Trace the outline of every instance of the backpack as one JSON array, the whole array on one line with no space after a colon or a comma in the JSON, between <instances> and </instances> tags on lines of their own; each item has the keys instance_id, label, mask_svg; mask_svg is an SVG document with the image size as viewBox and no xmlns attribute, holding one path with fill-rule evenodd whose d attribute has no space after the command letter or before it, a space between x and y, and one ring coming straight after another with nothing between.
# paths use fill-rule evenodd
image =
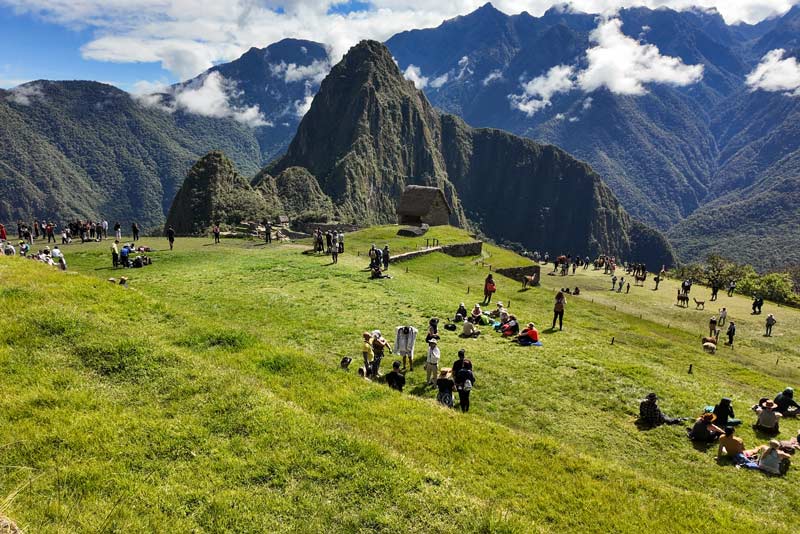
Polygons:
<instances>
[{"instance_id":1,"label":"backpack","mask_svg":"<svg viewBox=\"0 0 800 534\"><path fill-rule=\"evenodd\" d=\"M463 383L462 390L467 392L471 391L472 387L472 381L468 379Z\"/></svg>"}]
</instances>

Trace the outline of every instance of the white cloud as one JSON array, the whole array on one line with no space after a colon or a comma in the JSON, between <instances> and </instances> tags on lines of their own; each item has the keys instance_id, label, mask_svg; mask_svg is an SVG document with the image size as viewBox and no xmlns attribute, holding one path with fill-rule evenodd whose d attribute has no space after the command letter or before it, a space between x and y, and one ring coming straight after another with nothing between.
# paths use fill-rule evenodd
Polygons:
<instances>
[{"instance_id":1,"label":"white cloud","mask_svg":"<svg viewBox=\"0 0 800 534\"><path fill-rule=\"evenodd\" d=\"M135 91L132 96L144 106L157 107L165 111L172 112L179 110L198 115L215 118L229 118L251 127L268 126L273 125L265 119L258 106L239 106L231 104L231 99L239 95L234 83L226 79L218 72L211 73L185 87L175 88L166 87L156 82L141 81L134 84ZM148 94L147 90L155 90L162 93L168 93L172 97L165 100L160 94Z\"/></svg>"},{"instance_id":2,"label":"white cloud","mask_svg":"<svg viewBox=\"0 0 800 534\"><path fill-rule=\"evenodd\" d=\"M565 118L565 114L561 113L559 113L554 116L553 120L558 121L564 120Z\"/></svg>"},{"instance_id":3,"label":"white cloud","mask_svg":"<svg viewBox=\"0 0 800 534\"><path fill-rule=\"evenodd\" d=\"M759 89L771 92L782 92L789 96L800 97L800 65L795 57L783 58L786 50L780 49L774 49L763 56L761 62L745 79L752 92Z\"/></svg>"},{"instance_id":4,"label":"white cloud","mask_svg":"<svg viewBox=\"0 0 800 534\"><path fill-rule=\"evenodd\" d=\"M587 51L588 67L577 75L577 83L583 90L588 92L605 87L617 94L640 95L647 92L643 84L656 83L684 86L698 82L703 77L703 65L686 65L678 58L661 55L658 48L651 44L643 44L623 34L621 29L622 23L620 19L613 18L601 21L596 29L591 32L590 39L596 45Z\"/></svg>"},{"instance_id":5,"label":"white cloud","mask_svg":"<svg viewBox=\"0 0 800 534\"><path fill-rule=\"evenodd\" d=\"M590 41L596 44L586 52L587 68L578 72L574 66L560 65L551 68L548 72L521 85L522 93L509 95L511 106L530 116L550 105L552 97L557 94L579 88L587 93L605 87L615 94L641 95L647 92L644 84L655 83L683 86L698 82L702 77L703 65L686 65L678 58L661 55L659 49L651 44L643 44L623 34L621 30L622 22L618 19L601 19L596 29L591 32ZM591 108L592 100L589 96L583 103L583 110Z\"/></svg>"},{"instance_id":6,"label":"white cloud","mask_svg":"<svg viewBox=\"0 0 800 534\"><path fill-rule=\"evenodd\" d=\"M329 13L329 8L341 0L218 0L214 2L199 0L0 0L0 5L11 7L15 13L33 15L68 28L88 30L93 37L81 50L85 58L116 62L157 62L182 79L190 79L216 63L233 60L253 46L262 47L286 37L306 38L331 45L331 62L336 62L349 47L365 37L384 41L399 31L437 26L445 19L469 13L487 0L445 0L433 3L428 0L370 0L370 10L343 14ZM665 6L679 9L716 8L729 24L740 21L753 22L787 11L798 0L572 0L569 4L572 10L608 14L622 7L638 5L654 8ZM554 4L553 0L495 0L494 6L510 15L525 10L537 17Z\"/></svg>"},{"instance_id":7,"label":"white cloud","mask_svg":"<svg viewBox=\"0 0 800 534\"><path fill-rule=\"evenodd\" d=\"M314 94L312 90L312 85L310 81L306 81L305 86L304 97L300 100L296 100L294 103L294 112L298 117L302 117L308 112L310 108L314 98Z\"/></svg>"},{"instance_id":8,"label":"white cloud","mask_svg":"<svg viewBox=\"0 0 800 534\"><path fill-rule=\"evenodd\" d=\"M583 101L582 107L583 111L588 110L592 107L593 101L593 97L589 96Z\"/></svg>"},{"instance_id":9,"label":"white cloud","mask_svg":"<svg viewBox=\"0 0 800 534\"><path fill-rule=\"evenodd\" d=\"M568 118L568 122L573 123L578 122L580 119L577 117L573 117L575 116Z\"/></svg>"},{"instance_id":10,"label":"white cloud","mask_svg":"<svg viewBox=\"0 0 800 534\"><path fill-rule=\"evenodd\" d=\"M269 64L270 72L275 76L282 76L286 83L292 83L310 80L318 84L326 77L331 68L330 62L326 60L314 60L310 65L298 65L294 63L286 64L283 60L278 64Z\"/></svg>"},{"instance_id":11,"label":"white cloud","mask_svg":"<svg viewBox=\"0 0 800 534\"><path fill-rule=\"evenodd\" d=\"M495 81L503 79L502 72L499 70L492 70L482 81L482 85L487 86L491 83Z\"/></svg>"},{"instance_id":12,"label":"white cloud","mask_svg":"<svg viewBox=\"0 0 800 534\"><path fill-rule=\"evenodd\" d=\"M463 56L458 63L459 73L456 78L460 80L466 76L474 74L470 66L470 61L467 56Z\"/></svg>"},{"instance_id":13,"label":"white cloud","mask_svg":"<svg viewBox=\"0 0 800 534\"><path fill-rule=\"evenodd\" d=\"M31 105L33 100L44 97L41 87L36 82L24 85L20 85L10 90L7 100L16 104L26 106Z\"/></svg>"},{"instance_id":14,"label":"white cloud","mask_svg":"<svg viewBox=\"0 0 800 534\"><path fill-rule=\"evenodd\" d=\"M446 73L438 77L437 77L430 81L430 86L433 88L440 88L449 81L449 73Z\"/></svg>"},{"instance_id":15,"label":"white cloud","mask_svg":"<svg viewBox=\"0 0 800 534\"><path fill-rule=\"evenodd\" d=\"M530 116L550 105L552 97L556 94L572 90L575 84L574 78L575 74L574 67L566 65L558 65L553 67L546 73L533 79L522 85L523 94L508 96L512 107Z\"/></svg>"},{"instance_id":16,"label":"white cloud","mask_svg":"<svg viewBox=\"0 0 800 534\"><path fill-rule=\"evenodd\" d=\"M403 74L405 78L413 82L417 89L421 89L425 88L428 84L428 77L423 76L420 68L412 64L410 64L405 70Z\"/></svg>"}]
</instances>

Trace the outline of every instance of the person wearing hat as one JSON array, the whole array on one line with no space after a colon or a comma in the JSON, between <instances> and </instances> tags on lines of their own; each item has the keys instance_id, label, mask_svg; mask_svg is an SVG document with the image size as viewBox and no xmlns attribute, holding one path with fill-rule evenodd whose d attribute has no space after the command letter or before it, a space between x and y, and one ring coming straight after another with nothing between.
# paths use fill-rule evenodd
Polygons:
<instances>
[{"instance_id":1,"label":"person wearing hat","mask_svg":"<svg viewBox=\"0 0 800 534\"><path fill-rule=\"evenodd\" d=\"M742 466L753 469L758 469L758 464L751 460L751 456L757 455L758 450L752 451L746 451L744 444L742 439L734 436L735 430L733 426L725 427L724 435L719 438L719 445L717 453L717 458L729 457L738 468Z\"/></svg>"},{"instance_id":2,"label":"person wearing hat","mask_svg":"<svg viewBox=\"0 0 800 534\"><path fill-rule=\"evenodd\" d=\"M708 443L716 441L725 432L720 428L713 424L717 417L712 413L706 412L699 417L692 428L689 432L689 438L693 441Z\"/></svg>"},{"instance_id":3,"label":"person wearing hat","mask_svg":"<svg viewBox=\"0 0 800 534\"><path fill-rule=\"evenodd\" d=\"M758 415L754 428L758 429L771 434L775 434L779 433L779 421L783 414L777 410L777 404L771 400L765 399L756 406L755 410Z\"/></svg>"},{"instance_id":4,"label":"person wearing hat","mask_svg":"<svg viewBox=\"0 0 800 534\"><path fill-rule=\"evenodd\" d=\"M713 315L709 321L709 337L715 337L718 323L717 317Z\"/></svg>"},{"instance_id":5,"label":"person wearing hat","mask_svg":"<svg viewBox=\"0 0 800 534\"><path fill-rule=\"evenodd\" d=\"M428 342L429 346L426 358L425 368L426 372L426 382L429 386L434 384L434 379L438 373L438 366L440 358L440 350L438 346L438 340L432 337Z\"/></svg>"},{"instance_id":6,"label":"person wearing hat","mask_svg":"<svg viewBox=\"0 0 800 534\"><path fill-rule=\"evenodd\" d=\"M729 398L722 398L719 403L713 408L713 413L716 417L716 424L720 427L735 426L740 425L742 421L736 418L732 406L732 400Z\"/></svg>"},{"instance_id":7,"label":"person wearing hat","mask_svg":"<svg viewBox=\"0 0 800 534\"><path fill-rule=\"evenodd\" d=\"M503 309L503 304L500 300L496 304L496 308L489 313L490 318L497 318L501 315L500 314Z\"/></svg>"},{"instance_id":8,"label":"person wearing hat","mask_svg":"<svg viewBox=\"0 0 800 534\"><path fill-rule=\"evenodd\" d=\"M790 455L780 450L780 442L774 439L769 441L769 445L762 452L758 460L758 468L768 473L776 475L781 475L781 464L785 459L789 459Z\"/></svg>"},{"instance_id":9,"label":"person wearing hat","mask_svg":"<svg viewBox=\"0 0 800 534\"><path fill-rule=\"evenodd\" d=\"M453 396L453 392L455 388L455 383L448 369L441 369L436 383L438 390L437 397L437 401L441 404L449 408L453 408L454 404Z\"/></svg>"},{"instance_id":10,"label":"person wearing hat","mask_svg":"<svg viewBox=\"0 0 800 534\"><path fill-rule=\"evenodd\" d=\"M371 335L369 332L364 332L362 335L363 342L362 347L362 354L364 362L365 377L370 376L372 369L372 364L374 357Z\"/></svg>"},{"instance_id":11,"label":"person wearing hat","mask_svg":"<svg viewBox=\"0 0 800 534\"><path fill-rule=\"evenodd\" d=\"M472 317L463 322L463 327L461 337L468 338L476 337L480 335L480 330L475 326Z\"/></svg>"},{"instance_id":12,"label":"person wearing hat","mask_svg":"<svg viewBox=\"0 0 800 534\"><path fill-rule=\"evenodd\" d=\"M774 402L777 406L777 410L785 417L794 417L798 415L798 410L800 410L800 406L793 398L793 388L787 387L784 391L780 393L775 397Z\"/></svg>"},{"instance_id":13,"label":"person wearing hat","mask_svg":"<svg viewBox=\"0 0 800 534\"><path fill-rule=\"evenodd\" d=\"M658 398L656 393L652 392L647 395L645 399L641 401L639 409L640 414L639 419L640 424L650 427L656 427L665 424L672 425L680 423L680 418L672 418L664 415L657 403Z\"/></svg>"},{"instance_id":14,"label":"person wearing hat","mask_svg":"<svg viewBox=\"0 0 800 534\"><path fill-rule=\"evenodd\" d=\"M406 380L404 376L400 371L401 362L397 360L392 363L392 371L386 375L386 382L391 388L396 390L402 392L405 385Z\"/></svg>"}]
</instances>

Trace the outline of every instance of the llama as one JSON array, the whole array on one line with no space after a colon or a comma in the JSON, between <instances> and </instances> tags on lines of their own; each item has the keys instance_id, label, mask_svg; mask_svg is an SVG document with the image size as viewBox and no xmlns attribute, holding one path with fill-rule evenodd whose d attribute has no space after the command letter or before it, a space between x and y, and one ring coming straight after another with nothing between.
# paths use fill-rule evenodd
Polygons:
<instances>
[{"instance_id":1,"label":"llama","mask_svg":"<svg viewBox=\"0 0 800 534\"><path fill-rule=\"evenodd\" d=\"M694 302L696 305L696 309L699 310L704 310L705 301L699 301L695 298L693 298Z\"/></svg>"}]
</instances>

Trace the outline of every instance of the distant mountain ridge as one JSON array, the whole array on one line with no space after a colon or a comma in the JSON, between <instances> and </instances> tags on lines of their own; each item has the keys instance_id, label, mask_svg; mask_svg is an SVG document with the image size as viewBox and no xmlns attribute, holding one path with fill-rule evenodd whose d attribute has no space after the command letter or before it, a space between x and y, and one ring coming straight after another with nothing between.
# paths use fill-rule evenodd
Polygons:
<instances>
[{"instance_id":1,"label":"distant mountain ridge","mask_svg":"<svg viewBox=\"0 0 800 534\"><path fill-rule=\"evenodd\" d=\"M435 111L420 90L403 77L386 47L374 41L363 41L351 49L324 80L285 155L264 169L253 182L257 186L275 177L279 183L285 173L300 167L316 178L323 193L330 197L335 215L344 220L372 224L396 222L396 209L402 190L409 184L436 186L443 189L452 209L451 223L475 226L492 238L519 242L526 246L584 254L610 253L655 264L670 264L675 260L668 242L659 233L632 220L602 180L590 168L554 146L544 146L499 130L470 128L460 118Z\"/></svg>"}]
</instances>

